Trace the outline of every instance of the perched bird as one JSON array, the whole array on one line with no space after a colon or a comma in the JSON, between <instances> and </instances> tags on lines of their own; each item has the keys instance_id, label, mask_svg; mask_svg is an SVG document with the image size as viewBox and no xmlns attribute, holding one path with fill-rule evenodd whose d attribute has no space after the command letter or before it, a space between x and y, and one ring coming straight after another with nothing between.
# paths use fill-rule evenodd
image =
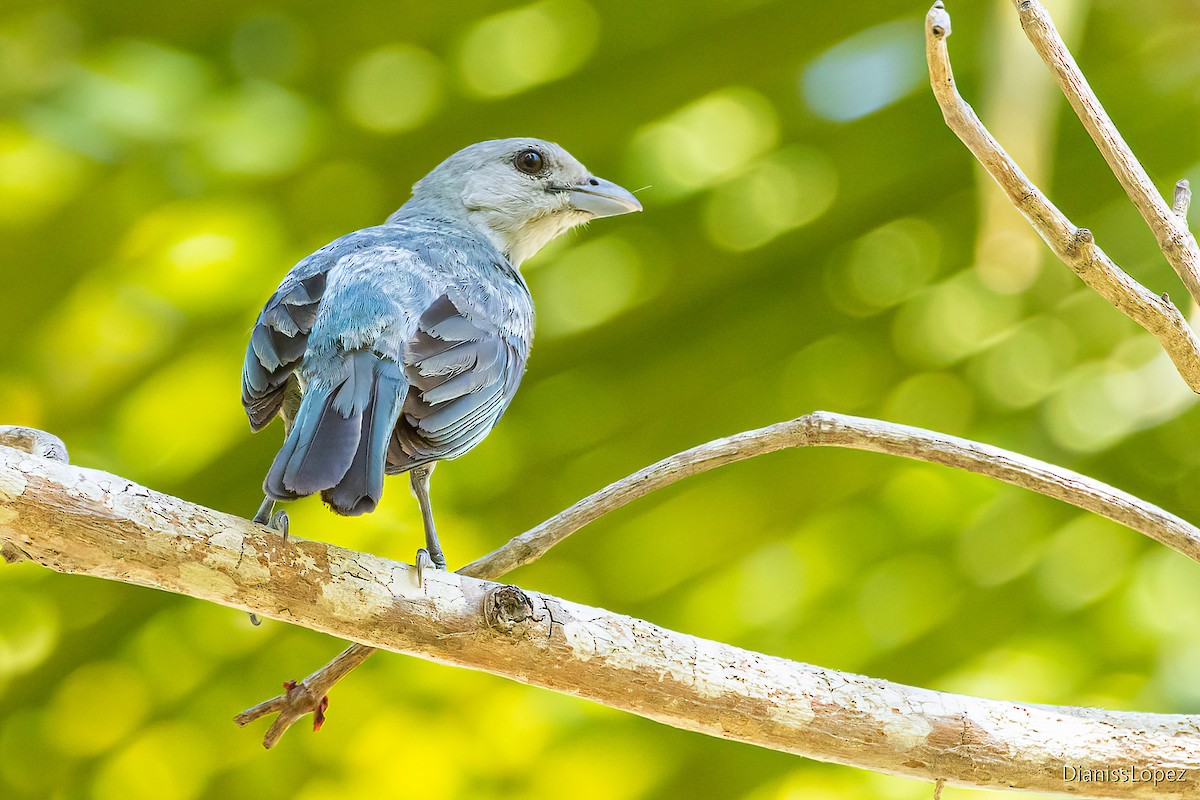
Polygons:
<instances>
[{"instance_id":1,"label":"perched bird","mask_svg":"<svg viewBox=\"0 0 1200 800\"><path fill-rule=\"evenodd\" d=\"M519 266L554 237L588 220L642 210L632 193L594 175L559 145L535 139L517 138L476 143L452 155L414 185L412 197L382 225L344 235L296 264L266 303L252 331L243 372L243 403L253 431L263 429L277 414L283 417L286 437L264 481L265 499L254 520L287 531L287 515L273 512L275 503L317 493L340 515L358 515L374 510L382 497L384 475L408 472L422 513L427 547L418 551L417 563L445 568L427 491L435 462L460 456L483 440L508 406L522 377L531 343L535 311Z\"/></svg>"}]
</instances>

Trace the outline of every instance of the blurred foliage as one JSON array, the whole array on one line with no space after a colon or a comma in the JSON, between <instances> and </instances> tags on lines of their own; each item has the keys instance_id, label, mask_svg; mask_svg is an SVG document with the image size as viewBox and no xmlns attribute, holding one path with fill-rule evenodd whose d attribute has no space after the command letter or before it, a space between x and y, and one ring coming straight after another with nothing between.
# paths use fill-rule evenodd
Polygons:
<instances>
[{"instance_id":1,"label":"blurred foliage","mask_svg":"<svg viewBox=\"0 0 1200 800\"><path fill-rule=\"evenodd\" d=\"M555 244L526 268L541 318L526 384L502 424L476 452L439 470L432 490L450 560L462 564L610 481L687 446L821 408L916 424L997 444L1098 477L1192 519L1200 518L1200 414L1156 344L1054 261L945 128L924 82L921 2L830 3L543 0L529 4L380 2L10 0L0 8L0 269L4 272L0 421L40 426L64 437L74 460L231 513L251 515L280 431L250 436L237 396L244 339L258 308L293 262L341 233L377 223L407 198L407 187L453 150L483 138L534 134L561 142L598 173L641 191L645 214L602 222ZM973 476L870 454L821 450L777 454L690 480L614 514L512 577L523 585L772 654L929 687L1034 702L1200 713L1200 586L1196 565L1133 533L1053 501ZM156 798L509 797L926 798L931 787L707 738L489 676L381 655L333 691L330 722L318 737L297 729L269 754L230 717L333 656L338 641L193 600L18 565L0 571L0 798ZM953 53L962 90L1063 209L1150 288L1186 295L1027 46L1008 2L954 3ZM1062 0L1052 5L1097 90L1161 187L1200 174L1188 146L1200 125L1200 21L1192 0L1162 0L1149 17L1138 3ZM344 521L308 500L293 507L295 533L408 560L419 542L419 519L403 480L395 480L378 514Z\"/></svg>"}]
</instances>

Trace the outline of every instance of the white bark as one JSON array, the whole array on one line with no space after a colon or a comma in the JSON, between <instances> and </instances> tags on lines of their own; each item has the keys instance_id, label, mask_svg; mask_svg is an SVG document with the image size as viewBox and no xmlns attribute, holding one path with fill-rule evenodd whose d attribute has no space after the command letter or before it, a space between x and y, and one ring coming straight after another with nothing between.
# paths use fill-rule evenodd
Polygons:
<instances>
[{"instance_id":1,"label":"white bark","mask_svg":"<svg viewBox=\"0 0 1200 800\"><path fill-rule=\"evenodd\" d=\"M589 699L678 727L824 760L954 785L1004 787L1096 797L1200 797L1192 771L1200 767L1200 719L1193 717L1040 707L936 692L797 663L662 629L649 622L454 573L430 572L419 587L413 567L297 537L285 542L275 533L250 522L157 493L110 474L81 468L0 447L0 541L9 555L27 558L59 571L92 575L190 595L388 650L488 672ZM803 444L833 444L865 434L845 429L869 429L880 443L876 449L945 462L959 458L962 440L874 421L820 414L764 430ZM1045 465L1044 480L1105 499L1128 497L1083 477ZM968 442L969 458L1019 472L1027 466L1020 457ZM1126 767L1152 770L1138 780L1068 781L1066 775ZM1138 507L1137 517L1173 528L1175 518L1146 504L1119 499L1120 508ZM730 439L764 446L761 430L703 446L729 459Z\"/></svg>"}]
</instances>

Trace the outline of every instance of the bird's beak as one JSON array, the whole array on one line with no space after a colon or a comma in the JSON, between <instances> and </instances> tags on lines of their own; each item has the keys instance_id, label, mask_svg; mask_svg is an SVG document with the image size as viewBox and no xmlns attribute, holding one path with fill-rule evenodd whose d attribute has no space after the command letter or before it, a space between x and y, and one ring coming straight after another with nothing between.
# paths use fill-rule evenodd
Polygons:
<instances>
[{"instance_id":1,"label":"bird's beak","mask_svg":"<svg viewBox=\"0 0 1200 800\"><path fill-rule=\"evenodd\" d=\"M604 217L642 211L642 206L633 194L619 185L603 179L593 177L579 185L567 187L573 206L578 210L589 213L596 217Z\"/></svg>"}]
</instances>

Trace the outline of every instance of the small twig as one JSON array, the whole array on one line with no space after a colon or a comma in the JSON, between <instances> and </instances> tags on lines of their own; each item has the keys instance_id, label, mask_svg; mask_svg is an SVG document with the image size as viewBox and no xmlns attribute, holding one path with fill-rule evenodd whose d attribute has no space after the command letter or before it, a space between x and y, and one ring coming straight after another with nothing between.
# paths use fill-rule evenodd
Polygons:
<instances>
[{"instance_id":1,"label":"small twig","mask_svg":"<svg viewBox=\"0 0 1200 800\"><path fill-rule=\"evenodd\" d=\"M719 439L666 458L608 486L506 543L499 549L459 569L458 574L493 580L535 560L588 523L637 499L683 479L725 465L786 448L828 446L865 450L921 460L985 475L1067 502L1136 530L1200 562L1200 529L1153 505L1083 475L1003 449L932 431L870 419L819 411L791 421ZM305 693L289 692L241 713L236 719L241 726L275 710L281 713L263 743L270 748L288 727L305 714L313 712L326 691L373 651L356 643L299 684L308 689Z\"/></svg>"},{"instance_id":2,"label":"small twig","mask_svg":"<svg viewBox=\"0 0 1200 800\"><path fill-rule=\"evenodd\" d=\"M1182 179L1176 183L1175 187L1172 210L1175 215L1185 221L1189 210L1191 199L1191 193L1189 181L1185 179Z\"/></svg>"},{"instance_id":3,"label":"small twig","mask_svg":"<svg viewBox=\"0 0 1200 800\"><path fill-rule=\"evenodd\" d=\"M267 714L279 713L264 737L263 746L268 749L273 748L292 725L307 714L314 714L313 731L319 730L324 721L324 712L328 705L328 692L331 687L368 658L377 649L356 643L350 646L331 662L299 682L289 681L284 684L285 693L247 709L236 716L234 720L239 726L243 726Z\"/></svg>"},{"instance_id":4,"label":"small twig","mask_svg":"<svg viewBox=\"0 0 1200 800\"><path fill-rule=\"evenodd\" d=\"M1170 208L1106 112L1063 41L1045 7L1037 0L1013 0L1026 35L1056 79L1062 91L1116 177L1154 235L1163 254L1179 276L1193 300L1200 303L1200 247L1180 214Z\"/></svg>"},{"instance_id":5,"label":"small twig","mask_svg":"<svg viewBox=\"0 0 1200 800\"><path fill-rule=\"evenodd\" d=\"M1200 394L1200 341L1176 307L1139 283L1122 270L1096 245L1090 232L1075 226L1018 167L981 122L973 110L959 94L954 82L946 41L951 32L950 17L939 0L928 13L926 31L927 58L933 91L948 126L970 150L1058 257L1086 283L1115 307L1158 339L1186 383L1194 391Z\"/></svg>"},{"instance_id":6,"label":"small twig","mask_svg":"<svg viewBox=\"0 0 1200 800\"><path fill-rule=\"evenodd\" d=\"M716 440L666 458L607 486L526 532L513 538L498 549L463 567L459 573L486 579L495 579L540 558L551 548L590 522L635 500L685 478L728 464L785 448L808 445L804 431L810 421L826 413L817 412L798 419Z\"/></svg>"}]
</instances>

